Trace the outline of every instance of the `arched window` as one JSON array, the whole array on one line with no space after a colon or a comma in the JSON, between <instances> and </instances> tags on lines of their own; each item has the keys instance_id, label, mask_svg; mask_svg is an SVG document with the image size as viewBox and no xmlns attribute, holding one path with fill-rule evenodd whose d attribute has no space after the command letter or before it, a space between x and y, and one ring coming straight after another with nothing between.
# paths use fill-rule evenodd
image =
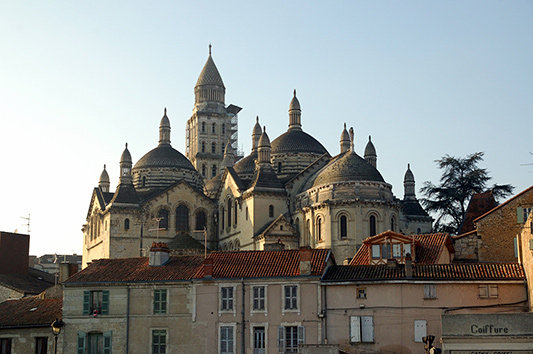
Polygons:
<instances>
[{"instance_id":1,"label":"arched window","mask_svg":"<svg viewBox=\"0 0 533 354\"><path fill-rule=\"evenodd\" d=\"M317 228L316 231L317 239L318 241L322 241L322 220L319 216L319 218L317 218L316 227Z\"/></svg>"},{"instance_id":2,"label":"arched window","mask_svg":"<svg viewBox=\"0 0 533 354\"><path fill-rule=\"evenodd\" d=\"M142 187L145 187L146 183L146 176L143 176L142 179Z\"/></svg>"},{"instance_id":3,"label":"arched window","mask_svg":"<svg viewBox=\"0 0 533 354\"><path fill-rule=\"evenodd\" d=\"M212 132L213 134L216 133L216 123L212 123Z\"/></svg>"},{"instance_id":4,"label":"arched window","mask_svg":"<svg viewBox=\"0 0 533 354\"><path fill-rule=\"evenodd\" d=\"M240 250L240 241L241 240L237 239L235 241L235 250L238 251Z\"/></svg>"},{"instance_id":5,"label":"arched window","mask_svg":"<svg viewBox=\"0 0 533 354\"><path fill-rule=\"evenodd\" d=\"M339 218L340 224L340 238L342 239L346 239L347 237L347 218L345 215L341 215L340 220Z\"/></svg>"},{"instance_id":6,"label":"arched window","mask_svg":"<svg viewBox=\"0 0 533 354\"><path fill-rule=\"evenodd\" d=\"M158 228L168 230L169 214L168 210L164 209L160 209L158 213L158 218L160 218Z\"/></svg>"},{"instance_id":7,"label":"arched window","mask_svg":"<svg viewBox=\"0 0 533 354\"><path fill-rule=\"evenodd\" d=\"M372 236L376 235L376 217L373 215L371 215L369 219L369 224L370 236Z\"/></svg>"},{"instance_id":8,"label":"arched window","mask_svg":"<svg viewBox=\"0 0 533 354\"><path fill-rule=\"evenodd\" d=\"M214 155L216 152L216 143L214 142L212 142L211 147L211 151Z\"/></svg>"},{"instance_id":9,"label":"arched window","mask_svg":"<svg viewBox=\"0 0 533 354\"><path fill-rule=\"evenodd\" d=\"M238 202L236 201L235 200L234 216L234 225L237 225L238 217L237 209L238 207Z\"/></svg>"},{"instance_id":10,"label":"arched window","mask_svg":"<svg viewBox=\"0 0 533 354\"><path fill-rule=\"evenodd\" d=\"M205 153L205 143L203 140L201 143L201 152L204 153Z\"/></svg>"},{"instance_id":11,"label":"arched window","mask_svg":"<svg viewBox=\"0 0 533 354\"><path fill-rule=\"evenodd\" d=\"M280 162L278 162L277 167L277 173L281 173L282 169L282 163Z\"/></svg>"},{"instance_id":12,"label":"arched window","mask_svg":"<svg viewBox=\"0 0 533 354\"><path fill-rule=\"evenodd\" d=\"M187 206L186 206L182 204L176 208L176 231L189 231L189 212Z\"/></svg>"},{"instance_id":13,"label":"arched window","mask_svg":"<svg viewBox=\"0 0 533 354\"><path fill-rule=\"evenodd\" d=\"M222 129L222 134L225 134L225 124L223 124L221 125Z\"/></svg>"},{"instance_id":14,"label":"arched window","mask_svg":"<svg viewBox=\"0 0 533 354\"><path fill-rule=\"evenodd\" d=\"M201 132L204 133L205 133L205 130L206 126L205 122L202 122L201 125Z\"/></svg>"},{"instance_id":15,"label":"arched window","mask_svg":"<svg viewBox=\"0 0 533 354\"><path fill-rule=\"evenodd\" d=\"M231 200L228 200L227 205L228 212L228 216L227 220L228 226L229 227L231 226L232 218L232 204Z\"/></svg>"},{"instance_id":16,"label":"arched window","mask_svg":"<svg viewBox=\"0 0 533 354\"><path fill-rule=\"evenodd\" d=\"M212 165L212 177L215 177L217 173L217 165Z\"/></svg>"},{"instance_id":17,"label":"arched window","mask_svg":"<svg viewBox=\"0 0 533 354\"><path fill-rule=\"evenodd\" d=\"M225 210L223 206L221 208L221 219L220 217L221 223L221 228L222 232L224 230L225 216Z\"/></svg>"},{"instance_id":18,"label":"arched window","mask_svg":"<svg viewBox=\"0 0 533 354\"><path fill-rule=\"evenodd\" d=\"M298 233L299 235L300 231L299 218L296 218L295 223L294 221L294 226L296 230Z\"/></svg>"},{"instance_id":19,"label":"arched window","mask_svg":"<svg viewBox=\"0 0 533 354\"><path fill-rule=\"evenodd\" d=\"M206 216L205 212L200 210L196 214L196 223L195 230L204 230L205 227L206 229Z\"/></svg>"},{"instance_id":20,"label":"arched window","mask_svg":"<svg viewBox=\"0 0 533 354\"><path fill-rule=\"evenodd\" d=\"M129 230L130 226L130 221L127 217L124 221L124 228L125 230Z\"/></svg>"},{"instance_id":21,"label":"arched window","mask_svg":"<svg viewBox=\"0 0 533 354\"><path fill-rule=\"evenodd\" d=\"M311 242L311 237L310 239L311 233L310 225L310 221L309 218L306 222L306 228L305 232L306 236L306 240L308 243L309 245Z\"/></svg>"},{"instance_id":22,"label":"arched window","mask_svg":"<svg viewBox=\"0 0 533 354\"><path fill-rule=\"evenodd\" d=\"M274 217L274 207L273 205L269 205L269 217Z\"/></svg>"},{"instance_id":23,"label":"arched window","mask_svg":"<svg viewBox=\"0 0 533 354\"><path fill-rule=\"evenodd\" d=\"M390 222L390 227L391 231L395 231L396 225L395 217L393 216L392 215Z\"/></svg>"},{"instance_id":24,"label":"arched window","mask_svg":"<svg viewBox=\"0 0 533 354\"><path fill-rule=\"evenodd\" d=\"M202 166L201 172L202 170L202 176L204 176L205 178L206 174L206 166L204 163Z\"/></svg>"}]
</instances>

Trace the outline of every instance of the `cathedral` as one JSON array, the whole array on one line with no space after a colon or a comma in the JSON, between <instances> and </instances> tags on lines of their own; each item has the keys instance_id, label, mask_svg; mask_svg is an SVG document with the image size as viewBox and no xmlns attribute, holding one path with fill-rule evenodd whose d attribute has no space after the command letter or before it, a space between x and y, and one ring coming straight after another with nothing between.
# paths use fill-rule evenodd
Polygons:
<instances>
[{"instance_id":1,"label":"cathedral","mask_svg":"<svg viewBox=\"0 0 533 354\"><path fill-rule=\"evenodd\" d=\"M410 234L430 233L433 219L423 210L416 198L414 176L408 165L404 178L404 199L393 196L392 186L385 181L377 167L377 153L370 136L362 157L355 152L353 128L343 128L340 135L338 153L331 155L317 139L304 131L301 106L295 90L289 105L287 131L271 141L265 127L261 127L258 117L252 132L252 150L246 157L238 152L238 106L225 103L225 85L212 57L210 46L208 58L194 87L195 97L193 112L186 125L186 155L171 146L171 125L165 109L159 125L159 141L157 146L139 159L134 165L127 143L121 157L119 183L114 191L110 190L110 178L105 166L93 191L83 233L83 267L95 259L136 257L146 255L153 241L166 242L174 253L204 252L208 250L254 250L295 249L303 246L331 249L338 262L351 258L366 238L388 230Z\"/></svg>"}]
</instances>

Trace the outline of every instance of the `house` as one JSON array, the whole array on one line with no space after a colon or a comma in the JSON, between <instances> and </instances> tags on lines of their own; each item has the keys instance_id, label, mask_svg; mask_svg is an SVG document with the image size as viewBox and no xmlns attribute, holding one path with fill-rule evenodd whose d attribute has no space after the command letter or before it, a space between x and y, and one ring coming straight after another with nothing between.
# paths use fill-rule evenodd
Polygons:
<instances>
[{"instance_id":1,"label":"house","mask_svg":"<svg viewBox=\"0 0 533 354\"><path fill-rule=\"evenodd\" d=\"M56 319L61 320L62 314L62 298L44 298L33 296L15 300L7 300L0 303L0 353L5 354L35 353L40 354L53 353L54 347L54 337L51 325ZM58 347L62 347L63 337L60 333L58 337Z\"/></svg>"},{"instance_id":2,"label":"house","mask_svg":"<svg viewBox=\"0 0 533 354\"><path fill-rule=\"evenodd\" d=\"M270 251L214 252L205 259L199 254L171 256L168 246L163 243L153 243L149 257L97 260L64 282L63 320L64 324L64 353L79 352L96 345L120 353L149 353L236 353L242 350L260 352L294 352L299 344L319 344L322 336L320 311L321 307L320 280L327 266L335 263L331 251L306 249Z\"/></svg>"},{"instance_id":3,"label":"house","mask_svg":"<svg viewBox=\"0 0 533 354\"><path fill-rule=\"evenodd\" d=\"M474 219L475 228L476 229L454 237L456 248L459 252L459 258L472 261L489 262L518 262L518 255L516 251L517 241L517 236L521 231L523 225L533 207L533 185L503 203L497 206L480 216Z\"/></svg>"},{"instance_id":4,"label":"house","mask_svg":"<svg viewBox=\"0 0 533 354\"><path fill-rule=\"evenodd\" d=\"M524 272L520 264L513 263L417 264L406 258L404 264L354 265L330 267L322 279L323 290L324 336L327 343L336 343L344 353L421 353L424 349L423 337L433 335L437 338L435 342L437 347L442 334L441 316L451 314L510 313L527 311L527 295Z\"/></svg>"}]
</instances>

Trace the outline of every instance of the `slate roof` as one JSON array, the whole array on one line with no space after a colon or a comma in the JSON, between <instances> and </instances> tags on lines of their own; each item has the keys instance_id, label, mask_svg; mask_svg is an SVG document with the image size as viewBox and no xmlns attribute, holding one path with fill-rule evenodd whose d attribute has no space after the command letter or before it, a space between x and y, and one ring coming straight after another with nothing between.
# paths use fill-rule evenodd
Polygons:
<instances>
[{"instance_id":1,"label":"slate roof","mask_svg":"<svg viewBox=\"0 0 533 354\"><path fill-rule=\"evenodd\" d=\"M272 150L272 155L283 153L296 153L300 152L305 153L315 153L321 155L327 153L327 151L322 144L309 134L299 130L290 130L275 139L271 144Z\"/></svg>"},{"instance_id":2,"label":"slate roof","mask_svg":"<svg viewBox=\"0 0 533 354\"><path fill-rule=\"evenodd\" d=\"M5 328L43 327L50 327L52 322L56 319L61 319L62 315L62 298L57 298L43 299L36 297L30 297L17 300L8 300L0 303L0 329Z\"/></svg>"},{"instance_id":3,"label":"slate roof","mask_svg":"<svg viewBox=\"0 0 533 354\"><path fill-rule=\"evenodd\" d=\"M475 229L474 220L488 211L496 207L497 203L493 195L492 190L484 193L475 193L471 198L468 206L466 211L464 219L458 232L459 235L465 233L469 232Z\"/></svg>"},{"instance_id":4,"label":"slate roof","mask_svg":"<svg viewBox=\"0 0 533 354\"><path fill-rule=\"evenodd\" d=\"M284 277L299 276L300 256L300 250L282 250L278 251L249 251L227 252L214 252L209 256L213 261L213 278L251 278ZM309 250L311 253L311 276L317 276L322 275L324 271L331 253L330 249L315 249ZM196 275L195 278L203 278L204 274L203 266Z\"/></svg>"},{"instance_id":5,"label":"slate roof","mask_svg":"<svg viewBox=\"0 0 533 354\"><path fill-rule=\"evenodd\" d=\"M133 171L144 168L150 168L169 167L196 171L191 162L182 154L177 150L168 145L160 145L147 153L137 162L133 168Z\"/></svg>"},{"instance_id":6,"label":"slate roof","mask_svg":"<svg viewBox=\"0 0 533 354\"><path fill-rule=\"evenodd\" d=\"M28 275L20 275L0 274L0 285L11 289L21 293L25 296L30 295L37 295L54 285L54 276L48 273L36 269L30 268Z\"/></svg>"},{"instance_id":7,"label":"slate roof","mask_svg":"<svg viewBox=\"0 0 533 354\"><path fill-rule=\"evenodd\" d=\"M363 243L350 263L350 265L366 265L370 264L370 251L372 242L375 238L382 237L388 233L399 235L409 238L414 238L414 241L417 247L415 252L416 258L416 263L421 264L433 264L437 263L445 247L448 247L452 252L453 250L451 239L447 233L442 233L412 235L406 236L390 231L365 239Z\"/></svg>"},{"instance_id":8,"label":"slate roof","mask_svg":"<svg viewBox=\"0 0 533 354\"><path fill-rule=\"evenodd\" d=\"M413 264L413 274L412 278L406 278L404 265L399 265L395 268L390 268L386 265L362 265L334 266L329 268L323 278L323 281L329 282L334 281L356 281L397 280L404 280L408 279L413 280L479 280L492 281L525 280L525 275L522 266L517 263L470 263L468 264L427 264L423 265L417 264Z\"/></svg>"},{"instance_id":9,"label":"slate roof","mask_svg":"<svg viewBox=\"0 0 533 354\"><path fill-rule=\"evenodd\" d=\"M418 200L414 199L416 200L403 200L399 203L401 203L401 207L402 213L408 217L419 217L428 218L429 214L423 209Z\"/></svg>"},{"instance_id":10,"label":"slate roof","mask_svg":"<svg viewBox=\"0 0 533 354\"><path fill-rule=\"evenodd\" d=\"M219 72L212 58L211 54L210 54L200 74L195 87L203 85L216 85L224 87L223 81Z\"/></svg>"}]
</instances>

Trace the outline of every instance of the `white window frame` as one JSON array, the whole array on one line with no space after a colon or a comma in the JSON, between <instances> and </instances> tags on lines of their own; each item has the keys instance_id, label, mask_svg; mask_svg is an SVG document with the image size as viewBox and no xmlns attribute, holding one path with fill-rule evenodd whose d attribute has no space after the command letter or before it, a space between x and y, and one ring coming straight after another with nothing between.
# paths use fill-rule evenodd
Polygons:
<instances>
[{"instance_id":1,"label":"white window frame","mask_svg":"<svg viewBox=\"0 0 533 354\"><path fill-rule=\"evenodd\" d=\"M297 312L299 315L301 306L300 301L301 297L300 296L300 285L298 284L288 284L286 285L281 286L281 293L282 305L281 303L282 310L282 314L288 313L292 313ZM296 287L296 308L294 309L286 309L285 306L285 288L287 288L288 287Z\"/></svg>"},{"instance_id":2,"label":"white window frame","mask_svg":"<svg viewBox=\"0 0 533 354\"><path fill-rule=\"evenodd\" d=\"M218 297L219 301L218 299L219 317L221 314L232 313L235 317L236 315L236 309L237 289L237 285L235 284L220 284L219 286ZM222 288L232 288L232 305L231 309L223 309L222 304L223 306L223 300L222 296L223 292Z\"/></svg>"},{"instance_id":3,"label":"white window frame","mask_svg":"<svg viewBox=\"0 0 533 354\"><path fill-rule=\"evenodd\" d=\"M258 284L254 284L256 285L251 285L250 290L250 313L252 317L254 313L261 313L265 315L266 316L268 312L268 285ZM264 289L264 310L254 309L254 288L258 288L259 287L263 287Z\"/></svg>"},{"instance_id":4,"label":"white window frame","mask_svg":"<svg viewBox=\"0 0 533 354\"><path fill-rule=\"evenodd\" d=\"M222 353L222 340L221 331L223 327L232 327L232 335L233 351L229 352L223 352L226 354L236 354L237 350L236 349L237 342L236 344L236 333L237 325L234 321L230 323L219 323L217 333L218 353Z\"/></svg>"},{"instance_id":5,"label":"white window frame","mask_svg":"<svg viewBox=\"0 0 533 354\"><path fill-rule=\"evenodd\" d=\"M305 332L305 326L302 325L301 322L295 322L291 323L287 322L282 322L277 328L277 343L278 353L286 353L286 349L285 345L286 341L285 335L286 331L286 327L297 327L297 345L306 343ZM294 353L298 353L298 346L296 352Z\"/></svg>"},{"instance_id":6,"label":"white window frame","mask_svg":"<svg viewBox=\"0 0 533 354\"><path fill-rule=\"evenodd\" d=\"M423 341L423 337L427 337L427 321L425 320L414 320L414 341L418 343L422 343Z\"/></svg>"},{"instance_id":7,"label":"white window frame","mask_svg":"<svg viewBox=\"0 0 533 354\"><path fill-rule=\"evenodd\" d=\"M436 284L430 283L426 284L424 284L424 300L435 300L437 299Z\"/></svg>"},{"instance_id":8,"label":"white window frame","mask_svg":"<svg viewBox=\"0 0 533 354\"><path fill-rule=\"evenodd\" d=\"M374 332L374 325L373 316L350 316L349 321L349 331L350 343L372 343L375 341Z\"/></svg>"},{"instance_id":9,"label":"white window frame","mask_svg":"<svg viewBox=\"0 0 533 354\"><path fill-rule=\"evenodd\" d=\"M249 324L250 330L250 349L251 353L255 354L254 349L254 328L257 327L264 327L265 329L265 353L269 352L268 351L269 346L268 342L269 324L268 322L261 322L255 323L257 322L253 322Z\"/></svg>"}]
</instances>

